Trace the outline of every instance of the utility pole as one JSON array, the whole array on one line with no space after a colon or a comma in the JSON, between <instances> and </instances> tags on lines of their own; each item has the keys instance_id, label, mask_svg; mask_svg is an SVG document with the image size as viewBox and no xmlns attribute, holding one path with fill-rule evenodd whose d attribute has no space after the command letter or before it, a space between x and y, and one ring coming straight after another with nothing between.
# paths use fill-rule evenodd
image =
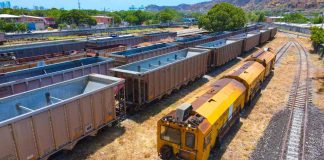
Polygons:
<instances>
[{"instance_id":1,"label":"utility pole","mask_svg":"<svg viewBox=\"0 0 324 160\"><path fill-rule=\"evenodd\" d=\"M78 0L78 7L80 11L81 9L81 5L80 0Z\"/></svg>"}]
</instances>

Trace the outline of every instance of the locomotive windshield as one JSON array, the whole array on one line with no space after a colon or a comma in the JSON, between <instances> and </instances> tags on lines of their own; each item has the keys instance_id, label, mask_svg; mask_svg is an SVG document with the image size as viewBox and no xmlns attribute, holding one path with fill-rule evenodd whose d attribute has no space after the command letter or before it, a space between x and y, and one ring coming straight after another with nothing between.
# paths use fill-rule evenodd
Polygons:
<instances>
[{"instance_id":1,"label":"locomotive windshield","mask_svg":"<svg viewBox=\"0 0 324 160\"><path fill-rule=\"evenodd\" d=\"M166 126L161 126L161 139L177 144L180 144L181 138L181 134L180 129L177 129Z\"/></svg>"}]
</instances>

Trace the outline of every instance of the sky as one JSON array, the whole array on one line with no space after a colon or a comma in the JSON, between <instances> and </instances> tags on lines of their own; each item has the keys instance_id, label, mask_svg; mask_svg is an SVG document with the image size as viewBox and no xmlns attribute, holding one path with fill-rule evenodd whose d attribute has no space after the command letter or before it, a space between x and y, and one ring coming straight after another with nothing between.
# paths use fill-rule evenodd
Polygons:
<instances>
[{"instance_id":1,"label":"sky","mask_svg":"<svg viewBox=\"0 0 324 160\"><path fill-rule=\"evenodd\" d=\"M131 5L135 5L135 7L138 7L142 5L146 6L151 4L162 5L166 5L171 6L180 4L184 3L188 4L192 4L205 1L209 1L207 0L80 0L82 10L83 9L94 9L103 10L104 8L107 10L127 10ZM78 8L78 0L0 0L1 1L9 1L11 2L11 6L15 6L16 5L20 7L34 8L32 7L34 6L43 6L46 8L53 8L51 7L70 9L74 9Z\"/></svg>"}]
</instances>

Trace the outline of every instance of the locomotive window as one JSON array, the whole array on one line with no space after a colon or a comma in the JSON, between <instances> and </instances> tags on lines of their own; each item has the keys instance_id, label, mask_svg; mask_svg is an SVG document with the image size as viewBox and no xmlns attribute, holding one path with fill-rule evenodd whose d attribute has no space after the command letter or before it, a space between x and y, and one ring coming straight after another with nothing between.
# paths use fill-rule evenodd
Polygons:
<instances>
[{"instance_id":1,"label":"locomotive window","mask_svg":"<svg viewBox=\"0 0 324 160\"><path fill-rule=\"evenodd\" d=\"M204 150L210 142L211 140L211 131L204 139Z\"/></svg>"},{"instance_id":2,"label":"locomotive window","mask_svg":"<svg viewBox=\"0 0 324 160\"><path fill-rule=\"evenodd\" d=\"M181 138L181 133L179 129L177 129L165 126L161 126L161 139L168 141L173 143L180 144Z\"/></svg>"},{"instance_id":3,"label":"locomotive window","mask_svg":"<svg viewBox=\"0 0 324 160\"><path fill-rule=\"evenodd\" d=\"M192 148L196 147L195 146L195 135L193 133L187 132L186 133L186 146Z\"/></svg>"}]
</instances>

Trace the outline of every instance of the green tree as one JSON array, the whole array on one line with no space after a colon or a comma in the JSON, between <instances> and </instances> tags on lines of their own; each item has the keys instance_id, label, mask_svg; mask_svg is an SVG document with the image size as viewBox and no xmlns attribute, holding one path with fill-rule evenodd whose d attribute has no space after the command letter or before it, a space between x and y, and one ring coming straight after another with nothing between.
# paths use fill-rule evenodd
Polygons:
<instances>
[{"instance_id":1,"label":"green tree","mask_svg":"<svg viewBox=\"0 0 324 160\"><path fill-rule=\"evenodd\" d=\"M75 9L70 11L62 13L60 17L59 18L59 22L61 23L65 23L70 25L74 24L78 26L83 25L81 24L86 24L92 26L92 25L96 25L96 21L91 17L84 12L79 10L75 10Z\"/></svg>"},{"instance_id":2,"label":"green tree","mask_svg":"<svg viewBox=\"0 0 324 160\"><path fill-rule=\"evenodd\" d=\"M28 28L26 24L24 23L20 23L16 24L16 30L22 32L26 32Z\"/></svg>"},{"instance_id":3,"label":"green tree","mask_svg":"<svg viewBox=\"0 0 324 160\"><path fill-rule=\"evenodd\" d=\"M118 14L114 12L111 12L106 15L109 16L113 18L114 24L120 24L122 20L121 16Z\"/></svg>"},{"instance_id":4,"label":"green tree","mask_svg":"<svg viewBox=\"0 0 324 160\"><path fill-rule=\"evenodd\" d=\"M199 28L203 28L209 31L218 32L218 31L231 30L237 29L241 28L245 26L247 22L246 14L243 9L234 6L234 5L227 3L219 3L214 6L211 10L209 10L207 14L201 17L200 18L198 23L199 27Z\"/></svg>"},{"instance_id":5,"label":"green tree","mask_svg":"<svg viewBox=\"0 0 324 160\"><path fill-rule=\"evenodd\" d=\"M320 45L324 43L324 29L319 27L311 27L311 38L314 50L317 51L318 51Z\"/></svg>"},{"instance_id":6,"label":"green tree","mask_svg":"<svg viewBox=\"0 0 324 160\"><path fill-rule=\"evenodd\" d=\"M308 21L308 20L303 14L299 13L292 13L284 15L283 21L285 22L294 23L307 23Z\"/></svg>"},{"instance_id":7,"label":"green tree","mask_svg":"<svg viewBox=\"0 0 324 160\"><path fill-rule=\"evenodd\" d=\"M174 20L179 17L179 15L177 11L173 9L169 8L167 8L163 10L158 13L158 18L160 21L166 23L164 22L168 22Z\"/></svg>"},{"instance_id":8,"label":"green tree","mask_svg":"<svg viewBox=\"0 0 324 160\"><path fill-rule=\"evenodd\" d=\"M131 24L132 25L136 23L137 21L138 23L138 17L137 17L134 15L128 15L125 17L125 21Z\"/></svg>"}]
</instances>

